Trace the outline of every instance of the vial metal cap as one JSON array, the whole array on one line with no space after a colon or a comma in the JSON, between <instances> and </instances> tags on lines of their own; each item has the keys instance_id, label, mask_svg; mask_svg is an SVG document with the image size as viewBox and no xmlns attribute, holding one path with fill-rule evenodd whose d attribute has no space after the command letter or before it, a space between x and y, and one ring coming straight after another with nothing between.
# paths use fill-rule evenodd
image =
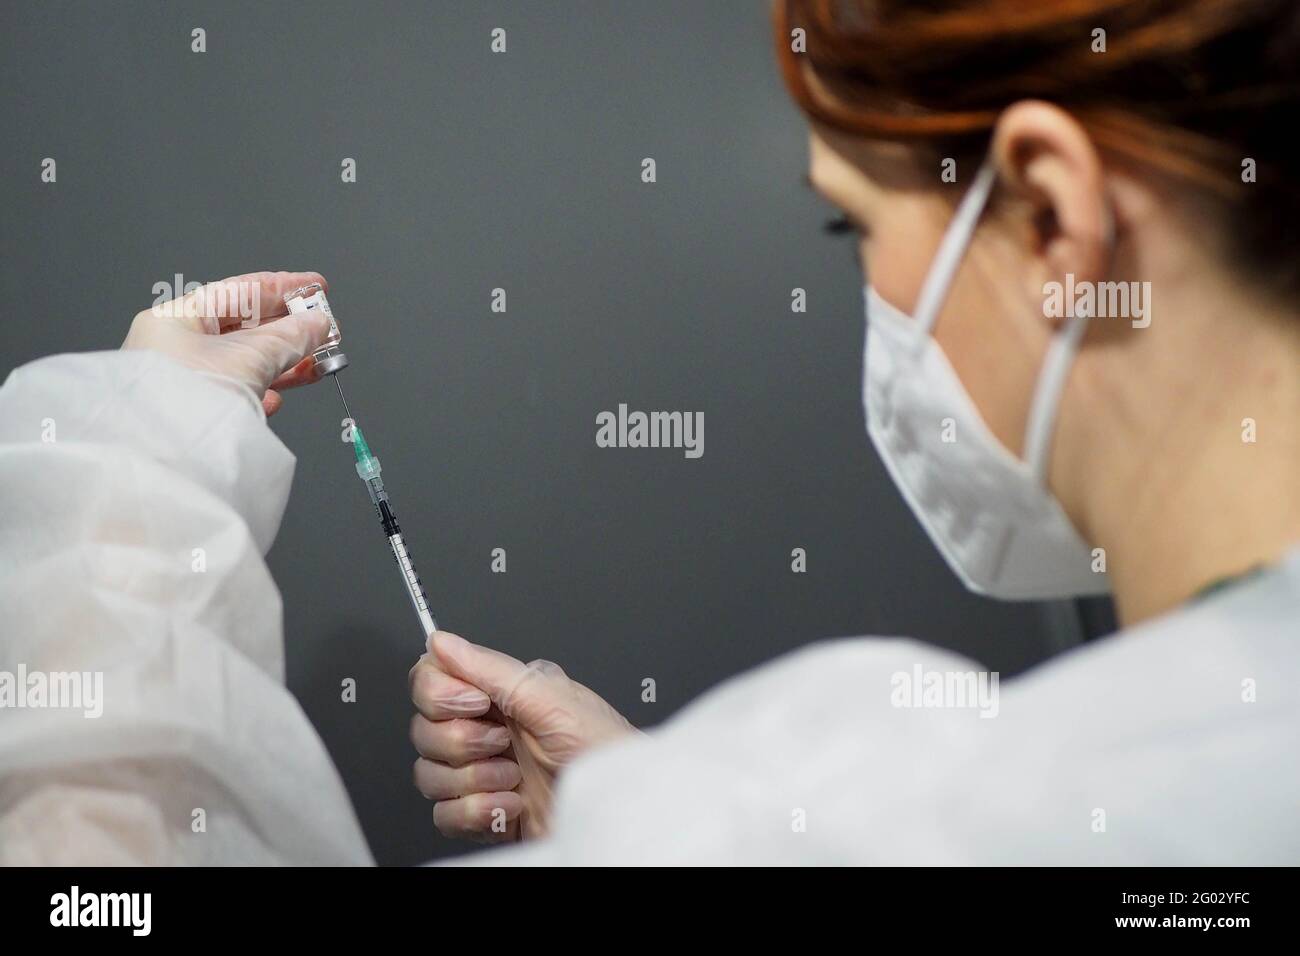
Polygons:
<instances>
[{"instance_id":1,"label":"vial metal cap","mask_svg":"<svg viewBox=\"0 0 1300 956\"><path fill-rule=\"evenodd\" d=\"M314 355L314 366L324 375L332 375L345 368L350 364L348 358L344 352L336 350L331 350L327 353Z\"/></svg>"}]
</instances>

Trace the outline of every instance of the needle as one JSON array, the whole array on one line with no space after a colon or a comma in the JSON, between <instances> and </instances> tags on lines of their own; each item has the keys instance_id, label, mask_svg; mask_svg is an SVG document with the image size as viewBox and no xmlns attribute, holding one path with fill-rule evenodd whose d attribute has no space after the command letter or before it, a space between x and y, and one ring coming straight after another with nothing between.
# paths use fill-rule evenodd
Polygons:
<instances>
[{"instance_id":1,"label":"needle","mask_svg":"<svg viewBox=\"0 0 1300 956\"><path fill-rule=\"evenodd\" d=\"M345 414L348 419L352 419L352 417L342 389L336 373L333 377L345 411Z\"/></svg>"}]
</instances>

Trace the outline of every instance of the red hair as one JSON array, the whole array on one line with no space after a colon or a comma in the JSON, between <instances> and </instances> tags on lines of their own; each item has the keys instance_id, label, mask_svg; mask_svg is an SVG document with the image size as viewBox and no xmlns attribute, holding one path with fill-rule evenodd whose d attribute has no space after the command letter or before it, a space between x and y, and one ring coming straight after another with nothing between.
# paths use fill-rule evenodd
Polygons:
<instances>
[{"instance_id":1,"label":"red hair","mask_svg":"<svg viewBox=\"0 0 1300 956\"><path fill-rule=\"evenodd\" d=\"M1041 98L1071 112L1102 149L1203 187L1235 203L1233 229L1255 258L1286 259L1280 271L1296 280L1291 227L1300 216L1300 168L1292 144L1300 90L1300 5L1291 0L776 0L775 29L779 61L789 92L811 118L832 128L862 136L932 147L945 155L973 157L983 152L1000 111L1017 100ZM1244 159L1256 160L1257 182L1242 183ZM795 52L794 30L803 29L806 52ZM1094 52L1099 30L1104 30L1105 52Z\"/></svg>"}]
</instances>

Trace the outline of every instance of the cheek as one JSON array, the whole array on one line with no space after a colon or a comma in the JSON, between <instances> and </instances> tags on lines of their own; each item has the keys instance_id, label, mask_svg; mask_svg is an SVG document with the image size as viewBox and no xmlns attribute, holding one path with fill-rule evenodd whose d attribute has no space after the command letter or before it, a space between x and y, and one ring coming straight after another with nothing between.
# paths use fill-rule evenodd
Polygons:
<instances>
[{"instance_id":1,"label":"cheek","mask_svg":"<svg viewBox=\"0 0 1300 956\"><path fill-rule=\"evenodd\" d=\"M937 341L993 434L1015 455L1021 454L1027 412L1036 372L1034 357L1044 343L1026 340L1011 310L1013 306L968 270L964 270L950 290L933 332ZM871 239L863 244L864 266L868 279L883 298L911 314L942 235L925 215L906 215L874 227Z\"/></svg>"},{"instance_id":2,"label":"cheek","mask_svg":"<svg viewBox=\"0 0 1300 956\"><path fill-rule=\"evenodd\" d=\"M880 295L890 303L910 314L914 312L917 296L942 234L926 225L923 217L909 214L904 208L876 218L871 225L871 236L861 244L864 273Z\"/></svg>"}]
</instances>

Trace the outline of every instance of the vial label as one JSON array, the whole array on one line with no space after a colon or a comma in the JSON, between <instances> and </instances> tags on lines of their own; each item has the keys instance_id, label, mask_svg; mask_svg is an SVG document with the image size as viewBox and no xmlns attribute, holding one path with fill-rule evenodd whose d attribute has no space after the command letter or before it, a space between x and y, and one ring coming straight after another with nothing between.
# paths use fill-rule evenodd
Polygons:
<instances>
[{"instance_id":1,"label":"vial label","mask_svg":"<svg viewBox=\"0 0 1300 956\"><path fill-rule=\"evenodd\" d=\"M309 294L302 294L307 290L300 290L286 295L285 300L288 310L292 314L303 313L318 310L325 314L329 323L329 330L328 340L333 341L339 340L341 336L330 306L323 290L319 285L315 285Z\"/></svg>"}]
</instances>

